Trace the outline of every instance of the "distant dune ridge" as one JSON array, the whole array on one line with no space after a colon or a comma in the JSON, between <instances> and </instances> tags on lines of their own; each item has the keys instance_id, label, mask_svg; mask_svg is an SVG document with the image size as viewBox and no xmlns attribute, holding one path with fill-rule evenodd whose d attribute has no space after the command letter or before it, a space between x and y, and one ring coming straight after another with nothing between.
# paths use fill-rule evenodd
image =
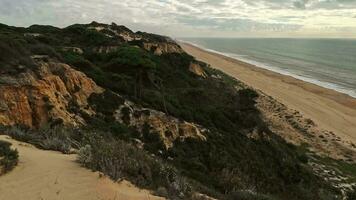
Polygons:
<instances>
[{"instance_id":1,"label":"distant dune ridge","mask_svg":"<svg viewBox=\"0 0 356 200\"><path fill-rule=\"evenodd\" d=\"M297 200L312 199L352 199L356 191L355 173L356 149L355 135L356 119L355 100L344 95L265 70L260 69L229 58L204 51L185 43L178 43L168 37L141 32L134 32L123 26L93 22L89 24L75 24L62 29L56 27L36 25L26 28L13 27L0 24L0 132L13 136L14 140L2 135L0 139L10 141L19 151L19 164L15 169L0 177L0 199L39 199L159 199L148 192L168 199L212 200L217 199ZM60 151L68 155L50 151L44 151L36 148ZM85 167L100 173L89 172Z\"/></svg>"}]
</instances>

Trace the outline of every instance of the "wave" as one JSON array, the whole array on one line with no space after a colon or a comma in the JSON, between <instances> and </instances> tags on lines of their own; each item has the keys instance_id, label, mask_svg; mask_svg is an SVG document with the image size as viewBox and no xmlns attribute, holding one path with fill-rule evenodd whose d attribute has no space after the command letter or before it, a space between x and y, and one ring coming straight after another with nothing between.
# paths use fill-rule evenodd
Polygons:
<instances>
[{"instance_id":1,"label":"wave","mask_svg":"<svg viewBox=\"0 0 356 200\"><path fill-rule=\"evenodd\" d=\"M221 55L241 61L252 65L261 68L265 69L284 75L290 76L297 79L317 85L328 89L331 89L338 92L348 95L354 98L356 98L356 90L350 89L351 88L346 88L339 84L335 83L328 82L323 80L319 80L315 77L309 77L297 74L292 72L285 69L282 69L272 65L251 59L250 59L248 55L241 55L233 53L222 52L207 48L201 45L194 43L190 41L178 40L181 42L188 43L191 45L204 50L210 52Z\"/></svg>"}]
</instances>

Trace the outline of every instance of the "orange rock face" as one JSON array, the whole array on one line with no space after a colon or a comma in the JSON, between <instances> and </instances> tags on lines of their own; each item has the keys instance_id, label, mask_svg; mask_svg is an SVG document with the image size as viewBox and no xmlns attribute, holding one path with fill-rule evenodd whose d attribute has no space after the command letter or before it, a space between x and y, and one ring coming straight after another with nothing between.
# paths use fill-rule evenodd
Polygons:
<instances>
[{"instance_id":1,"label":"orange rock face","mask_svg":"<svg viewBox=\"0 0 356 200\"><path fill-rule=\"evenodd\" d=\"M59 122L65 124L77 125L85 123L83 119L78 114L73 111L73 107L88 114L94 114L88 104L87 99L93 93L100 93L104 90L99 87L89 78L84 74L73 69L69 65L58 63L51 63L39 62L38 69L33 71L29 70L16 76L1 76L0 81L0 124L5 125L24 125L33 128L39 127L50 123Z\"/></svg>"},{"instance_id":2,"label":"orange rock face","mask_svg":"<svg viewBox=\"0 0 356 200\"><path fill-rule=\"evenodd\" d=\"M196 124L187 122L168 115L162 112L150 109L144 108L139 107L132 103L133 102L126 101L114 114L115 119L120 122L128 125L135 128L140 132L144 132L145 125L148 125L150 134L158 134L167 149L172 148L174 141L179 140L183 141L188 138L193 138L204 141L206 140L205 134L208 130ZM127 111L123 112L124 108Z\"/></svg>"},{"instance_id":3,"label":"orange rock face","mask_svg":"<svg viewBox=\"0 0 356 200\"><path fill-rule=\"evenodd\" d=\"M184 52L177 44L171 43L164 42L160 43L144 43L144 48L149 51L153 50L155 55L160 55L168 53L182 53Z\"/></svg>"},{"instance_id":4,"label":"orange rock face","mask_svg":"<svg viewBox=\"0 0 356 200\"><path fill-rule=\"evenodd\" d=\"M190 63L189 70L190 71L195 74L204 78L207 78L207 76L205 72L202 67L198 64L194 63Z\"/></svg>"}]
</instances>

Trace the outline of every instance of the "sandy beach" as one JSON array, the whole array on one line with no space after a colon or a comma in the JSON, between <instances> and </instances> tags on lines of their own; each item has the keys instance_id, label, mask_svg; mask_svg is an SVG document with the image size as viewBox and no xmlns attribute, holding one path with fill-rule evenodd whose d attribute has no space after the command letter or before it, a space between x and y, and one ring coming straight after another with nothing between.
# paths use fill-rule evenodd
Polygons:
<instances>
[{"instance_id":1,"label":"sandy beach","mask_svg":"<svg viewBox=\"0 0 356 200\"><path fill-rule=\"evenodd\" d=\"M349 96L330 89L325 88L288 76L257 67L247 63L218 54L206 51L195 46L185 43L179 43L185 51L198 59L211 65L211 67L218 69L240 80L246 84L272 97L281 103L285 104L289 108L297 110L305 117L313 120L319 128L326 130L331 131L344 140L356 144L356 99Z\"/></svg>"},{"instance_id":2,"label":"sandy beach","mask_svg":"<svg viewBox=\"0 0 356 200\"><path fill-rule=\"evenodd\" d=\"M18 150L19 154L19 164L14 170L0 177L0 200L58 200L62 199L69 200L119 200L123 199L128 200L145 200L147 199L156 200L164 199L151 195L149 191L138 188L126 181L118 183L114 182L110 179L104 176L99 176L99 172L94 172L82 167L76 162L76 155L66 155L59 152L40 150L29 144L10 139L8 136L0 135L0 139L9 142L13 144L13 148Z\"/></svg>"}]
</instances>

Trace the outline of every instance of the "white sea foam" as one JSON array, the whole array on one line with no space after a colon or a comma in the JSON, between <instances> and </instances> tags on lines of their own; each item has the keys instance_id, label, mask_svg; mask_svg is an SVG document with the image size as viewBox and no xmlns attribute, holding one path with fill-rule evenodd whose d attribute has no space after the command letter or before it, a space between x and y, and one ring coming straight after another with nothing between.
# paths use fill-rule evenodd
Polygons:
<instances>
[{"instance_id":1,"label":"white sea foam","mask_svg":"<svg viewBox=\"0 0 356 200\"><path fill-rule=\"evenodd\" d=\"M215 53L221 55L241 61L255 66L261 68L265 69L284 75L290 76L294 78L320 86L329 89L331 89L350 96L356 98L356 90L355 90L348 88L343 87L343 86L336 83L327 82L322 80L318 80L317 78L313 77L309 77L301 75L299 75L290 71L273 66L269 64L249 59L247 55L240 55L232 53L222 52L221 52L207 48L198 44L193 43L189 41L180 40L181 42L188 43L194 46L209 52Z\"/></svg>"}]
</instances>

